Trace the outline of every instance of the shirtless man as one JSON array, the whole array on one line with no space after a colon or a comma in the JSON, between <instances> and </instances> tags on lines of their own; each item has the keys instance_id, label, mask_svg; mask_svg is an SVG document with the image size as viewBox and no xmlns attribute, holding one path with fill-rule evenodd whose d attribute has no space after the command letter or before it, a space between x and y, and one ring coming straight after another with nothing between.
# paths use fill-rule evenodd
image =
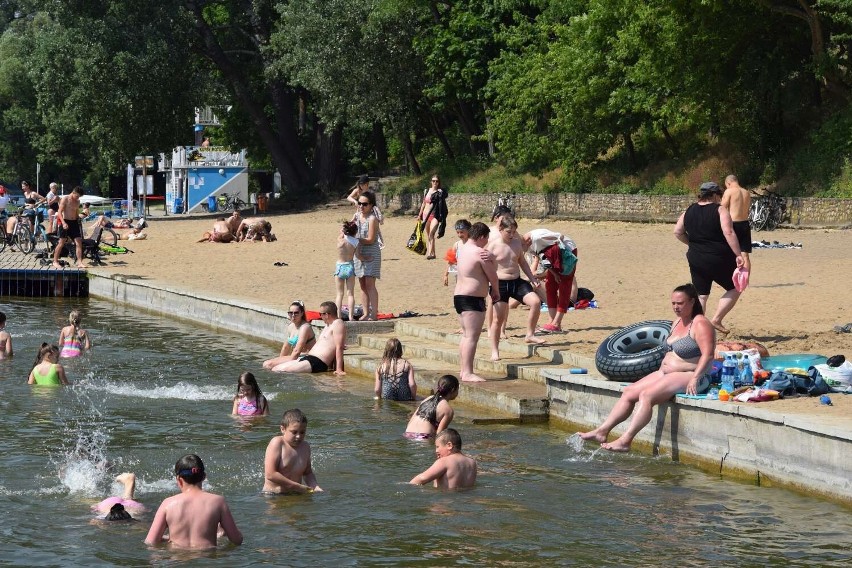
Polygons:
<instances>
[{"instance_id":1,"label":"shirtless man","mask_svg":"<svg viewBox=\"0 0 852 568\"><path fill-rule=\"evenodd\" d=\"M206 231L198 242L209 242L228 243L234 240L234 236L227 221L224 217L220 217L215 222L212 231Z\"/></svg>"},{"instance_id":2,"label":"shirtless man","mask_svg":"<svg viewBox=\"0 0 852 568\"><path fill-rule=\"evenodd\" d=\"M61 197L56 217L59 240L54 253L53 264L54 268L62 268L59 258L69 238L74 240L76 246L77 268L85 268L83 261L83 251L82 230L79 215L79 199L82 194L81 186L75 186L69 195Z\"/></svg>"},{"instance_id":3,"label":"shirtless man","mask_svg":"<svg viewBox=\"0 0 852 568\"><path fill-rule=\"evenodd\" d=\"M502 329L508 317L509 299L514 298L530 307L525 342L532 344L543 344L545 340L535 337L535 330L541 310L541 298L535 290L540 286L540 281L533 274L525 258L523 251L523 244L517 233L517 224L513 217L506 215L499 223L500 239L490 241L487 249L495 255L499 285L499 298L494 305L495 316L491 324L490 335L492 350L491 361L499 360L499 344ZM530 281L523 280L520 276L522 269Z\"/></svg>"},{"instance_id":4,"label":"shirtless man","mask_svg":"<svg viewBox=\"0 0 852 568\"><path fill-rule=\"evenodd\" d=\"M5 330L7 317L5 313L0 312L0 360L10 358L13 356L12 338L10 334Z\"/></svg>"},{"instance_id":5,"label":"shirtless man","mask_svg":"<svg viewBox=\"0 0 852 568\"><path fill-rule=\"evenodd\" d=\"M242 221L241 212L236 209L232 212L231 216L226 219L229 229L232 234L236 236L238 228L239 228Z\"/></svg>"},{"instance_id":6,"label":"shirtless man","mask_svg":"<svg viewBox=\"0 0 852 568\"><path fill-rule=\"evenodd\" d=\"M311 447L305 440L308 418L298 409L292 409L285 412L280 423L281 435L273 438L267 446L264 461L264 485L262 490L263 494L308 493L324 491L318 486L311 462Z\"/></svg>"},{"instance_id":7,"label":"shirtless man","mask_svg":"<svg viewBox=\"0 0 852 568\"><path fill-rule=\"evenodd\" d=\"M491 219L492 225L490 229L488 242L490 243L500 239L499 225L505 215L511 215L511 209L505 206L497 206L494 211ZM493 311L493 302L488 301L487 304L485 323L488 336L491 337L491 328L494 316ZM505 322L504 326L501 330L501 338L507 338L505 330Z\"/></svg>"},{"instance_id":8,"label":"shirtless man","mask_svg":"<svg viewBox=\"0 0 852 568\"><path fill-rule=\"evenodd\" d=\"M215 548L217 543L217 531L220 526L232 544L241 545L243 536L237 527L225 499L221 496L203 491L202 484L206 476L202 459L193 453L179 459L175 466L175 474L180 493L165 499L158 509L145 540L145 544L152 545L161 543L165 532L169 532L168 542L183 548Z\"/></svg>"},{"instance_id":9,"label":"shirtless man","mask_svg":"<svg viewBox=\"0 0 852 568\"><path fill-rule=\"evenodd\" d=\"M750 255L752 248L751 230L749 223L749 212L751 204L751 197L749 191L739 185L737 177L732 174L725 177L725 189L721 203L729 212L733 222L733 228L738 240L741 249L744 262L744 269L750 272L751 268L750 261Z\"/></svg>"},{"instance_id":10,"label":"shirtless man","mask_svg":"<svg viewBox=\"0 0 852 568\"><path fill-rule=\"evenodd\" d=\"M499 300L497 274L494 262L483 248L488 242L489 229L484 223L478 222L471 227L468 241L459 247L457 255L458 277L454 292L454 306L459 316L462 334L459 346L460 358L460 377L462 381L481 382L485 380L474 373L473 363L480 334L485 317L485 296L489 294L489 283L492 302Z\"/></svg>"},{"instance_id":11,"label":"shirtless man","mask_svg":"<svg viewBox=\"0 0 852 568\"><path fill-rule=\"evenodd\" d=\"M338 310L335 302L328 301L321 303L319 313L326 326L319 336L311 350L305 355L300 355L297 359L284 362L272 368L272 372L311 373L327 372L331 363L335 362L335 375L345 375L344 367L343 354L346 338L346 332L344 322L338 318Z\"/></svg>"},{"instance_id":12,"label":"shirtless man","mask_svg":"<svg viewBox=\"0 0 852 568\"><path fill-rule=\"evenodd\" d=\"M455 429L447 428L438 434L435 441L435 450L437 459L431 467L411 480L409 484L422 485L434 480L434 487L441 489L454 489L469 488L474 486L477 474L477 464L474 459L462 454L462 443L460 435Z\"/></svg>"}]
</instances>

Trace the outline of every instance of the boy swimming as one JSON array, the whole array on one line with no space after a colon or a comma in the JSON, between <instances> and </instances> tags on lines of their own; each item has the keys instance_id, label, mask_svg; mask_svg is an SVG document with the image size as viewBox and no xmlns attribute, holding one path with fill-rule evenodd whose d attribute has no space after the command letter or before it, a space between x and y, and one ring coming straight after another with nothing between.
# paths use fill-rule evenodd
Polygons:
<instances>
[{"instance_id":1,"label":"boy swimming","mask_svg":"<svg viewBox=\"0 0 852 568\"><path fill-rule=\"evenodd\" d=\"M307 427L307 418L298 408L285 411L280 424L281 435L275 437L269 442L264 459L264 485L262 490L264 494L307 493L323 491L318 485L311 463L311 449L309 444L304 441Z\"/></svg>"},{"instance_id":2,"label":"boy swimming","mask_svg":"<svg viewBox=\"0 0 852 568\"><path fill-rule=\"evenodd\" d=\"M477 472L477 464L475 460L461 453L462 444L460 434L454 428L448 428L437 435L435 442L437 459L431 467L415 477L408 483L418 485L423 485L433 480L435 488L446 489L472 488L475 483Z\"/></svg>"},{"instance_id":3,"label":"boy swimming","mask_svg":"<svg viewBox=\"0 0 852 568\"><path fill-rule=\"evenodd\" d=\"M217 531L220 526L230 541L238 546L243 542L243 536L237 527L224 497L204 491L202 485L206 475L203 462L199 456L190 453L175 463L175 475L180 494L166 498L158 509L145 541L147 545L160 544L167 529L169 533L168 541L177 546L185 548L215 548L217 543Z\"/></svg>"}]
</instances>

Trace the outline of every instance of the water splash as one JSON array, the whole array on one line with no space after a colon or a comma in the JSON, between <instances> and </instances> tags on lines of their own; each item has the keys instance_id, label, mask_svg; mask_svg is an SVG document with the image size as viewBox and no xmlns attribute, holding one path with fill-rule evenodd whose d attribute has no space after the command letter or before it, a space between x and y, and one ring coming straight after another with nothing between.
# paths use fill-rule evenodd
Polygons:
<instances>
[{"instance_id":1,"label":"water splash","mask_svg":"<svg viewBox=\"0 0 852 568\"><path fill-rule=\"evenodd\" d=\"M104 381L99 383L87 382L85 388L121 396L151 399L171 399L196 401L219 400L231 400L233 396L233 388L219 385L197 385L181 382L171 385L142 388L131 382L124 382Z\"/></svg>"},{"instance_id":2,"label":"water splash","mask_svg":"<svg viewBox=\"0 0 852 568\"><path fill-rule=\"evenodd\" d=\"M598 454L603 450L599 447L593 450L586 449L584 440L580 437L579 433L574 433L565 440L566 444L570 450L574 452L574 456L565 458L564 461L573 462L592 462Z\"/></svg>"}]
</instances>

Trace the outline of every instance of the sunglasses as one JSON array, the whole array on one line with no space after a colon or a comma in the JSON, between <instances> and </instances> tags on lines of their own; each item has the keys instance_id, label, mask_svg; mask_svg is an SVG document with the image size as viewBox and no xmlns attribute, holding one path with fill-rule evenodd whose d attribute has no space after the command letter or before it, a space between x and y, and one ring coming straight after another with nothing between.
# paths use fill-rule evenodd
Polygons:
<instances>
[{"instance_id":1,"label":"sunglasses","mask_svg":"<svg viewBox=\"0 0 852 568\"><path fill-rule=\"evenodd\" d=\"M298 315L302 314L301 313L300 311L288 311L287 314L291 316Z\"/></svg>"},{"instance_id":2,"label":"sunglasses","mask_svg":"<svg viewBox=\"0 0 852 568\"><path fill-rule=\"evenodd\" d=\"M436 183L440 181L441 180L435 179L430 180L434 183Z\"/></svg>"},{"instance_id":3,"label":"sunglasses","mask_svg":"<svg viewBox=\"0 0 852 568\"><path fill-rule=\"evenodd\" d=\"M319 312L319 315L322 316L329 315L329 313L327 312Z\"/></svg>"},{"instance_id":4,"label":"sunglasses","mask_svg":"<svg viewBox=\"0 0 852 568\"><path fill-rule=\"evenodd\" d=\"M370 205L370 203L368 202L360 202L359 200L358 205L362 207Z\"/></svg>"}]
</instances>

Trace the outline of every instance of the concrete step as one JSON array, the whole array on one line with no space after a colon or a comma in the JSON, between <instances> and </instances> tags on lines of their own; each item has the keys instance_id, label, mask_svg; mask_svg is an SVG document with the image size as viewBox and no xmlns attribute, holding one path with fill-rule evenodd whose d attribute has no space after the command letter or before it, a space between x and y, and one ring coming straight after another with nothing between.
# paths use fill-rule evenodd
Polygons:
<instances>
[{"instance_id":1,"label":"concrete step","mask_svg":"<svg viewBox=\"0 0 852 568\"><path fill-rule=\"evenodd\" d=\"M537 346L529 345L517 340L501 340L500 345L501 356L508 365L514 368L506 375L532 381L544 383L545 379L539 373L542 368L562 367L567 368L587 368L589 377L605 380L596 370L594 358L572 352L569 346L559 344L568 342L568 334L554 334L546 337L549 345ZM409 320L397 320L395 330L396 336L400 338L406 348L411 340L402 338L408 337L425 340L435 349L441 344L452 346L457 351L460 338L458 334L441 332L418 325ZM477 353L486 355L477 357L477 363L482 359L487 361L490 350L488 338L483 335L478 344Z\"/></svg>"},{"instance_id":2,"label":"concrete step","mask_svg":"<svg viewBox=\"0 0 852 568\"><path fill-rule=\"evenodd\" d=\"M484 370L481 374L487 381L482 383L461 383L458 399L461 403L478 408L479 412L474 412L470 418L475 423L511 422L518 423L547 422L548 418L548 400L546 386L541 383L506 377L505 373L490 373ZM347 373L373 380L376 367L380 363L387 337L380 342L381 349L367 347L361 344L348 346L344 355ZM445 374L458 375L458 364L449 364L443 361L417 357L407 352L405 357L410 360L415 370L415 376L420 394L425 396L435 385L439 377Z\"/></svg>"},{"instance_id":3,"label":"concrete step","mask_svg":"<svg viewBox=\"0 0 852 568\"><path fill-rule=\"evenodd\" d=\"M509 353L504 356L500 361L495 362L488 359L487 355L477 357L474 362L474 369L477 373L482 372L510 378L521 378L545 384L538 369L546 364L552 366L548 361L536 357L526 358ZM425 360L443 362L449 367L458 370L460 363L460 359L457 345L453 346L447 343L431 341L403 336L397 336L403 344L405 357L414 360ZM393 335L363 335L358 338L359 345L383 352L387 339ZM491 352L485 350L485 355ZM478 349L487 349L486 346Z\"/></svg>"}]
</instances>

